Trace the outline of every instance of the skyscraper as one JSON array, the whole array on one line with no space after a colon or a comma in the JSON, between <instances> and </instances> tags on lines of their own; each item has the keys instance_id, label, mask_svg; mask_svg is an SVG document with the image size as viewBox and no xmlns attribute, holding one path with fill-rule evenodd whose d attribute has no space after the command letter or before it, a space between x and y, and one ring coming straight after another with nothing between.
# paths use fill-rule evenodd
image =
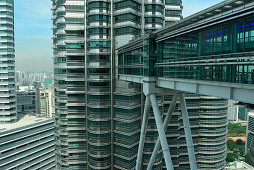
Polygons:
<instances>
[{"instance_id":1,"label":"skyscraper","mask_svg":"<svg viewBox=\"0 0 254 170\"><path fill-rule=\"evenodd\" d=\"M140 85L114 80L117 64L117 59L115 49L142 35L163 27L181 19L182 8L181 0L150 0L143 1L129 0L106 1L80 0L53 0L53 21L54 61L56 108L55 120L56 128L56 139L57 169L131 169L135 168L140 130L141 114L143 109L144 101ZM226 118L226 102L216 98L195 95L189 98L190 116L191 123L194 134L194 142L197 152L200 168L220 168L225 166ZM176 110L173 120L174 124L168 128L168 139L172 151L174 166L181 168L188 168L189 164L181 117ZM143 159L146 168L158 135L152 115L149 119L149 129L147 133ZM161 154L155 160L154 169L159 169L165 167ZM161 110L167 104L169 97L161 97ZM213 117L219 122L209 122ZM211 114L217 112L216 116ZM213 151L215 145L217 150Z\"/></svg>"},{"instance_id":2,"label":"skyscraper","mask_svg":"<svg viewBox=\"0 0 254 170\"><path fill-rule=\"evenodd\" d=\"M0 74L1 72L0 81L0 123L4 123L15 122L17 119L16 111L15 92L15 77L14 66L15 68L14 59L15 61L14 48L14 5L13 0L3 0L1 1L0 2Z\"/></svg>"},{"instance_id":3,"label":"skyscraper","mask_svg":"<svg viewBox=\"0 0 254 170\"><path fill-rule=\"evenodd\" d=\"M73 0L53 0L53 20L54 62L56 105L56 114L55 118L56 126L57 162L57 167L62 169L91 167L93 169L99 167L104 169L113 168L114 126L114 88L115 84L114 80L115 48L127 43L141 34L155 30L176 21L181 19L181 1L148 1L136 1L132 0L124 1L93 1ZM138 113L140 113L140 104L136 106ZM140 91L139 95L133 95L140 99ZM125 112L125 110L120 110L120 112Z\"/></svg>"}]
</instances>

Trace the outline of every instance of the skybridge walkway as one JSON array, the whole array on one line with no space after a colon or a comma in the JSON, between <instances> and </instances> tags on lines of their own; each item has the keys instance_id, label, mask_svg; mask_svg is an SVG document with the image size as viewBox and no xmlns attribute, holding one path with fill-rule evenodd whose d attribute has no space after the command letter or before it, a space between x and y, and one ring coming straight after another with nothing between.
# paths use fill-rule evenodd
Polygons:
<instances>
[{"instance_id":1,"label":"skybridge walkway","mask_svg":"<svg viewBox=\"0 0 254 170\"><path fill-rule=\"evenodd\" d=\"M154 160L161 145L167 169L173 169L173 166L164 130L170 122L171 116L177 100L179 99L180 103L191 169L195 170L197 168L193 144L184 93L192 93L219 97L226 99L231 99L254 105L254 1L244 0L228 0L214 6L191 16L165 28L143 36L118 49L118 68L117 73L118 79L143 84L143 91L146 97L145 106L142 123L140 140L136 168L138 170L141 166L143 149L147 123L150 106L152 106L159 136L148 166L148 170L152 168ZM156 95L166 95L170 94L174 96L163 123L156 98Z\"/></svg>"},{"instance_id":2,"label":"skybridge walkway","mask_svg":"<svg viewBox=\"0 0 254 170\"><path fill-rule=\"evenodd\" d=\"M218 5L183 20L171 26L145 36L118 49L118 79L140 83L142 83L146 77L154 77L156 80L156 86L159 87L199 94L215 96L227 99L231 99L254 104L254 9L253 1L234 1L230 0Z\"/></svg>"}]
</instances>

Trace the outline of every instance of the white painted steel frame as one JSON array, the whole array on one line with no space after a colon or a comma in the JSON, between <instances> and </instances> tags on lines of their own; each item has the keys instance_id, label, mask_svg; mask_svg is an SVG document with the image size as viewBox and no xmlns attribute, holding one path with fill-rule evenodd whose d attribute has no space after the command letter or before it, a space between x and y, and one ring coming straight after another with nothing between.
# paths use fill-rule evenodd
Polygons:
<instances>
[{"instance_id":1,"label":"white painted steel frame","mask_svg":"<svg viewBox=\"0 0 254 170\"><path fill-rule=\"evenodd\" d=\"M157 87L181 91L198 94L211 96L215 96L220 98L229 99L240 101L245 103L254 104L254 85L243 84L224 82L216 82L210 81L182 79L172 78L158 78L156 83ZM139 83L143 83L143 77L141 76L125 75L119 75L119 79L122 80L134 82Z\"/></svg>"},{"instance_id":2,"label":"white painted steel frame","mask_svg":"<svg viewBox=\"0 0 254 170\"><path fill-rule=\"evenodd\" d=\"M148 119L150 110L151 102L149 98L149 94L146 98L145 105L145 107L142 121L140 137L139 144L138 153L136 163L136 170L140 170L142 165L142 160L143 152L145 137L147 129Z\"/></svg>"},{"instance_id":3,"label":"white painted steel frame","mask_svg":"<svg viewBox=\"0 0 254 170\"><path fill-rule=\"evenodd\" d=\"M150 109L151 103L152 105L153 111L157 129L158 130L159 138L158 138L147 168L149 170L151 170L154 163L155 158L157 155L160 145L161 144L166 166L168 170L172 170L174 169L168 145L167 140L165 133L165 129L167 128L168 124L169 123L177 101L180 96L180 105L181 109L184 128L186 139L187 147L189 158L191 170L196 170L197 168L196 160L193 142L191 132L187 109L184 93L179 93L176 92L174 95L163 124L162 121L156 96L154 93L150 94L147 94L145 103L145 107L142 121L140 138L137 158L136 163L136 170L138 170L142 169L142 158L145 139L145 137L147 129L148 120Z\"/></svg>"},{"instance_id":4,"label":"white painted steel frame","mask_svg":"<svg viewBox=\"0 0 254 170\"><path fill-rule=\"evenodd\" d=\"M153 110L155 119L158 132L161 145L163 154L165 161L166 166L168 170L174 170L173 165L171 157L169 150L169 148L166 137L162 121L161 116L159 110L157 99L155 94L151 94L150 97L150 98L152 105Z\"/></svg>"},{"instance_id":5,"label":"white painted steel frame","mask_svg":"<svg viewBox=\"0 0 254 170\"><path fill-rule=\"evenodd\" d=\"M178 99L179 98L179 94L175 94L173 97L172 101L168 110L166 114L166 115L163 125L165 131L166 129L167 128L170 121L175 107ZM147 170L152 170L153 165L159 149L160 149L160 141L161 140L157 139L156 144L151 157L148 165Z\"/></svg>"},{"instance_id":6,"label":"white painted steel frame","mask_svg":"<svg viewBox=\"0 0 254 170\"><path fill-rule=\"evenodd\" d=\"M190 166L191 170L197 170L197 167L195 153L191 131L188 115L186 103L185 99L185 95L183 92L180 96L180 104L183 122L183 123L185 134L186 141L188 153L190 164Z\"/></svg>"}]
</instances>

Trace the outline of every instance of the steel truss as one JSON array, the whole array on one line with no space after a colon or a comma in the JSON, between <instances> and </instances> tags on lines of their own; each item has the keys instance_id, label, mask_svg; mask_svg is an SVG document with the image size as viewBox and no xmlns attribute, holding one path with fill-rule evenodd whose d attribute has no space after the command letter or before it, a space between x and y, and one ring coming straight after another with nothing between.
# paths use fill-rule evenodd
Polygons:
<instances>
[{"instance_id":1,"label":"steel truss","mask_svg":"<svg viewBox=\"0 0 254 170\"><path fill-rule=\"evenodd\" d=\"M143 91L146 97L145 103L145 107L142 121L140 138L139 143L138 153L136 163L136 170L142 170L142 160L145 139L147 128L149 114L151 105L152 107L154 116L159 136L158 138L148 165L147 170L151 170L152 168L159 149L162 147L163 155L165 160L166 166L168 170L172 170L174 169L171 157L170 152L165 133L167 127L170 122L171 118L177 102L179 99L181 111L181 114L183 121L184 128L187 147L189 158L191 170L197 170L196 158L194 148L189 121L185 98L185 93L180 91L162 89L162 88L155 88L155 82L153 82L149 79L147 82L143 81ZM156 96L157 94L169 95L173 95L173 98L167 112L165 117L164 122L162 122L161 115L159 109L158 102Z\"/></svg>"}]
</instances>

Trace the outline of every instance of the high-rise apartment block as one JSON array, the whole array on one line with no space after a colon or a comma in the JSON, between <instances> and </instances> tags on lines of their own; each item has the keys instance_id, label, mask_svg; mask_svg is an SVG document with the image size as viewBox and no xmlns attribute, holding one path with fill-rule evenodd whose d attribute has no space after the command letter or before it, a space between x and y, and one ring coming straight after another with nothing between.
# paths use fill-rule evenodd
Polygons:
<instances>
[{"instance_id":1,"label":"high-rise apartment block","mask_svg":"<svg viewBox=\"0 0 254 170\"><path fill-rule=\"evenodd\" d=\"M53 26L55 90L56 103L55 114L55 125L57 169L116 169L127 170L135 168L138 148L142 113L144 102L141 85L115 80L115 74L117 70L117 48L142 35L171 24L181 19L182 7L182 0L119 0L115 1L93 0L53 0ZM187 102L192 132L199 168L222 169L225 165L226 147L227 101L212 97L193 95L189 94L187 98ZM169 142L174 167L181 169L189 168L189 163L182 121L178 106L172 117L172 123L167 130L167 138ZM143 159L143 167L146 168L158 136L154 118L152 115L149 119ZM171 96L158 96L161 101L160 108L163 113L170 103ZM165 168L162 152L156 158L153 169Z\"/></svg>"},{"instance_id":2,"label":"high-rise apartment block","mask_svg":"<svg viewBox=\"0 0 254 170\"><path fill-rule=\"evenodd\" d=\"M248 113L247 126L247 137L245 145L245 153L246 155L249 151L250 153L250 160L252 165L254 165L254 112L250 112Z\"/></svg>"},{"instance_id":3,"label":"high-rise apartment block","mask_svg":"<svg viewBox=\"0 0 254 170\"><path fill-rule=\"evenodd\" d=\"M14 48L14 1L12 0L1 0L0 3L0 75L1 73L0 80L0 123L16 122L17 118L16 112L15 85L15 74L14 70L15 68L14 59L15 61Z\"/></svg>"},{"instance_id":4,"label":"high-rise apartment block","mask_svg":"<svg viewBox=\"0 0 254 170\"><path fill-rule=\"evenodd\" d=\"M55 155L54 132L54 123L53 119L49 118L42 118L30 115L26 115L21 118L17 122L13 123L9 123L1 124L0 129L0 169L3 170L19 169L20 170L28 169L32 170L36 169L47 170L51 170L55 169Z\"/></svg>"}]
</instances>

